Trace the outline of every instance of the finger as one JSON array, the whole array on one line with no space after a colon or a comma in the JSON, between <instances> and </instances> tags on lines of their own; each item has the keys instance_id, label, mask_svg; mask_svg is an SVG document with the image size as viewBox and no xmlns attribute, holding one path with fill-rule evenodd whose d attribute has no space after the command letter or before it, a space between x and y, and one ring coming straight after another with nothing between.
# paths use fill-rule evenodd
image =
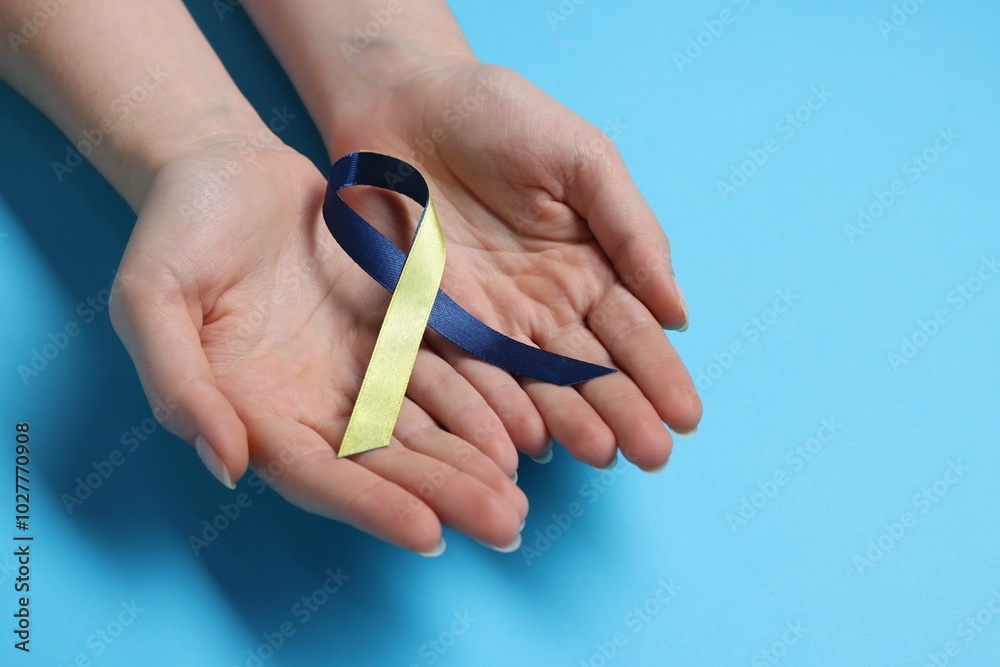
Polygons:
<instances>
[{"instance_id":1,"label":"finger","mask_svg":"<svg viewBox=\"0 0 1000 667\"><path fill-rule=\"evenodd\" d=\"M204 464L220 482L231 488L244 473L249 463L246 429L230 402L217 388L215 376L203 350L200 338L201 308L199 303L186 303L179 285L169 276L134 275L123 279L124 269L118 276L109 307L113 327L128 351L135 365L143 387L158 420L169 430L193 445Z\"/></svg>"},{"instance_id":2,"label":"finger","mask_svg":"<svg viewBox=\"0 0 1000 667\"><path fill-rule=\"evenodd\" d=\"M578 460L600 467L609 465L615 460L616 448L615 435L595 409L581 396L576 387L564 387L535 380L523 379L522 386L535 404L554 440L560 443Z\"/></svg>"},{"instance_id":3,"label":"finger","mask_svg":"<svg viewBox=\"0 0 1000 667\"><path fill-rule=\"evenodd\" d=\"M629 174L615 146L603 133L598 132L582 143L575 159L574 176L564 189L565 200L586 220L593 234L612 263L620 279L646 306L662 326L669 328L684 328L687 322L687 309L681 290L674 277L671 262L669 242L654 214Z\"/></svg>"},{"instance_id":4,"label":"finger","mask_svg":"<svg viewBox=\"0 0 1000 667\"><path fill-rule=\"evenodd\" d=\"M515 378L507 372L471 355L434 332L429 331L426 338L431 348L435 351L473 386L492 408L518 450L530 455L537 455L545 451L551 439L541 415L528 395Z\"/></svg>"},{"instance_id":5,"label":"finger","mask_svg":"<svg viewBox=\"0 0 1000 667\"><path fill-rule=\"evenodd\" d=\"M312 513L345 523L395 545L425 554L433 554L442 548L441 525L434 511L412 493L361 464L353 458L338 459L333 447L316 431L293 420L269 416L249 420L248 427L255 468L262 479L289 502Z\"/></svg>"},{"instance_id":6,"label":"finger","mask_svg":"<svg viewBox=\"0 0 1000 667\"><path fill-rule=\"evenodd\" d=\"M656 410L660 418L676 432L684 434L695 430L702 415L702 405L687 369L659 325L645 307L621 285L613 285L596 303L587 316L587 324L613 358L615 363L631 377Z\"/></svg>"},{"instance_id":7,"label":"finger","mask_svg":"<svg viewBox=\"0 0 1000 667\"><path fill-rule=\"evenodd\" d=\"M644 470L653 471L662 467L668 460L672 444L672 438L649 401L626 372L619 372L588 381L577 386L580 396L584 398L611 430L624 457ZM544 348L557 353L589 360L604 365L613 366L611 357L591 331L580 325L565 327L546 336L543 342Z\"/></svg>"},{"instance_id":8,"label":"finger","mask_svg":"<svg viewBox=\"0 0 1000 667\"><path fill-rule=\"evenodd\" d=\"M431 417L408 398L403 404L394 434L405 447L443 462L479 480L506 500L523 520L528 510L528 501L523 491L489 458L476 447L456 436L441 430Z\"/></svg>"},{"instance_id":9,"label":"finger","mask_svg":"<svg viewBox=\"0 0 1000 667\"><path fill-rule=\"evenodd\" d=\"M562 387L534 380L525 380L524 384L525 390L535 403L543 417L553 439L563 445L576 459L597 467L609 466L615 459L616 445L615 435L602 418L573 387ZM548 449L532 456L545 459Z\"/></svg>"},{"instance_id":10,"label":"finger","mask_svg":"<svg viewBox=\"0 0 1000 667\"><path fill-rule=\"evenodd\" d=\"M430 507L445 524L501 551L512 551L520 545L520 528L523 516L504 497L476 478L433 456L410 450L395 439L389 446L354 455L350 459L377 475L398 485ZM440 455L440 448L449 446L444 437L446 433L426 431L424 437L441 439L432 445L423 440L424 447L432 447ZM409 505L396 505L393 509L400 523L408 522Z\"/></svg>"},{"instance_id":11,"label":"finger","mask_svg":"<svg viewBox=\"0 0 1000 667\"><path fill-rule=\"evenodd\" d=\"M444 523L500 550L516 548L512 543L518 540L521 522L526 512L526 498L522 503L516 496L521 492L492 461L469 444L441 430L430 417L411 401L404 399L404 408L396 427L416 447L423 447L423 452L411 451L394 437L389 446L354 455L347 459L372 471L382 478L408 491L411 497L404 500L392 499L392 513L400 524L408 522L418 500ZM453 448L448 456L465 457L463 452L475 450L483 463L492 468L502 481L515 489L506 496L442 459L436 459L428 448L433 446L433 452L445 457L447 447ZM340 421L332 421L318 427L319 437L325 442L340 442L347 425Z\"/></svg>"},{"instance_id":12,"label":"finger","mask_svg":"<svg viewBox=\"0 0 1000 667\"><path fill-rule=\"evenodd\" d=\"M513 475L518 465L517 451L499 418L493 409L471 383L434 352L423 347L419 350L407 390L407 396L443 427L463 440L472 443L491 459L509 477Z\"/></svg>"}]
</instances>

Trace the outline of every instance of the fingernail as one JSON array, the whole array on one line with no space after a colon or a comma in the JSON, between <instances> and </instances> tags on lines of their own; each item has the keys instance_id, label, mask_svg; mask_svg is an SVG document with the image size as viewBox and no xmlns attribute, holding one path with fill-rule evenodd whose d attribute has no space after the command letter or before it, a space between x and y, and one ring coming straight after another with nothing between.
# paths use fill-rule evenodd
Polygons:
<instances>
[{"instance_id":1,"label":"fingernail","mask_svg":"<svg viewBox=\"0 0 1000 667\"><path fill-rule=\"evenodd\" d=\"M654 468L647 470L643 470L648 474L653 475L658 474L662 472L667 468L668 461Z\"/></svg>"},{"instance_id":2,"label":"fingernail","mask_svg":"<svg viewBox=\"0 0 1000 667\"><path fill-rule=\"evenodd\" d=\"M518 480L518 474L516 470L515 470L511 477L512 482L516 484Z\"/></svg>"},{"instance_id":3,"label":"fingernail","mask_svg":"<svg viewBox=\"0 0 1000 667\"><path fill-rule=\"evenodd\" d=\"M539 457L529 457L536 462L540 464L547 464L552 460L553 454L552 447L553 449L553 443L550 442L550 446L546 453Z\"/></svg>"},{"instance_id":4,"label":"fingernail","mask_svg":"<svg viewBox=\"0 0 1000 667\"><path fill-rule=\"evenodd\" d=\"M426 557L436 557L441 555L445 551L446 545L445 539L442 537L437 545L429 551L423 552L418 552L419 555Z\"/></svg>"},{"instance_id":5,"label":"fingernail","mask_svg":"<svg viewBox=\"0 0 1000 667\"><path fill-rule=\"evenodd\" d=\"M515 551L520 548L522 541L521 533L519 533L513 542L505 546L497 546L482 542L479 543L493 550L503 553L510 553Z\"/></svg>"},{"instance_id":6,"label":"fingernail","mask_svg":"<svg viewBox=\"0 0 1000 667\"><path fill-rule=\"evenodd\" d=\"M525 527L526 523L526 519L522 519L519 528L519 533L523 531Z\"/></svg>"},{"instance_id":7,"label":"fingernail","mask_svg":"<svg viewBox=\"0 0 1000 667\"><path fill-rule=\"evenodd\" d=\"M698 430L698 426L686 432L675 431L675 435L684 438L689 438L695 435Z\"/></svg>"},{"instance_id":8,"label":"fingernail","mask_svg":"<svg viewBox=\"0 0 1000 667\"><path fill-rule=\"evenodd\" d=\"M614 457L610 463L605 466L601 467L596 467L596 469L603 471L609 471L613 469L617 466L619 460L616 452Z\"/></svg>"},{"instance_id":9,"label":"fingernail","mask_svg":"<svg viewBox=\"0 0 1000 667\"><path fill-rule=\"evenodd\" d=\"M675 281L675 287L684 316L684 325L677 330L679 332L684 332L688 330L689 324L689 315L688 310L683 292L678 284Z\"/></svg>"},{"instance_id":10,"label":"fingernail","mask_svg":"<svg viewBox=\"0 0 1000 667\"><path fill-rule=\"evenodd\" d=\"M230 489L235 489L235 485L232 481L228 471L224 464L210 444L204 436L198 435L195 439L194 445L197 453L204 466L215 476L217 480Z\"/></svg>"}]
</instances>

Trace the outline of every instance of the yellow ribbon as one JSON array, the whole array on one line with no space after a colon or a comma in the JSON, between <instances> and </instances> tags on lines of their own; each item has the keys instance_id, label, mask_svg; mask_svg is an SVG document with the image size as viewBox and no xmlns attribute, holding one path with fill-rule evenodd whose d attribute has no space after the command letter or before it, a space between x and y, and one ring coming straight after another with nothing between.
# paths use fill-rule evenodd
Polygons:
<instances>
[{"instance_id":1,"label":"yellow ribbon","mask_svg":"<svg viewBox=\"0 0 1000 667\"><path fill-rule=\"evenodd\" d=\"M442 279L446 256L445 240L433 203L428 195L426 211L412 243L401 274L392 296L338 454L341 458L389 445L422 338Z\"/></svg>"}]
</instances>

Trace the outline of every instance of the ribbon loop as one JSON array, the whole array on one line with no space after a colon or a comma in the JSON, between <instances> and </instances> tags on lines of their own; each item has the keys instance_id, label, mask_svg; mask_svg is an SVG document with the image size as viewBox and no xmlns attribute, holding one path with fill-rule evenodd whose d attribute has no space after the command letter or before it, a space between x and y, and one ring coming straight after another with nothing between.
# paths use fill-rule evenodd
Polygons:
<instances>
[{"instance_id":1,"label":"ribbon loop","mask_svg":"<svg viewBox=\"0 0 1000 667\"><path fill-rule=\"evenodd\" d=\"M375 280L393 294L338 456L342 457L388 445L426 325L476 357L516 375L565 386L569 386L616 371L612 369L552 353L510 338L481 322L439 289L445 262L445 241L426 181L414 167L397 158L375 152L355 152L344 156L332 165L322 213L331 233L348 255ZM373 186L403 194L424 207L408 255L404 253L352 209L338 194L340 189L357 185Z\"/></svg>"}]
</instances>

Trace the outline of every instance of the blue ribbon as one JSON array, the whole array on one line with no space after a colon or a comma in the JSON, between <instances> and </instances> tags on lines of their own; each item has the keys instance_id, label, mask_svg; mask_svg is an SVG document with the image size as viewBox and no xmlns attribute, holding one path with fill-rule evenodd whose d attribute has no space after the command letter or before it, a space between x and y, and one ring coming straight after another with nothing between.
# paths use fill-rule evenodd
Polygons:
<instances>
[{"instance_id":1,"label":"blue ribbon","mask_svg":"<svg viewBox=\"0 0 1000 667\"><path fill-rule=\"evenodd\" d=\"M428 199L429 189L422 175L408 163L387 155L366 151L347 154L331 166L323 212L329 230L340 245L357 264L388 291L394 291L406 260L404 253L346 204L337 191L356 185L374 186L404 195L424 206ZM438 290L428 325L448 340L477 357L515 375L564 386L572 385L615 372L613 369L548 352L513 339L491 328L466 311L442 290Z\"/></svg>"}]
</instances>

